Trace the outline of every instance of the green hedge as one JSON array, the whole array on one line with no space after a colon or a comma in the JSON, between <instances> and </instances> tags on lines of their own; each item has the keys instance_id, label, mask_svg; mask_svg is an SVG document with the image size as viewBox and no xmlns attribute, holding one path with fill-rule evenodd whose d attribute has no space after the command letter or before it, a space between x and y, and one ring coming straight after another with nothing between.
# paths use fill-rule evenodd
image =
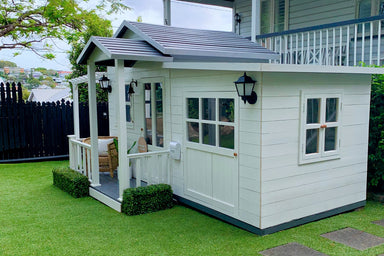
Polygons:
<instances>
[{"instance_id":1,"label":"green hedge","mask_svg":"<svg viewBox=\"0 0 384 256\"><path fill-rule=\"evenodd\" d=\"M121 207L122 212L128 215L136 215L153 212L174 207L173 206L173 192L170 185L163 184L153 185L144 187L132 188L126 189L123 194L123 201Z\"/></svg>"},{"instance_id":2,"label":"green hedge","mask_svg":"<svg viewBox=\"0 0 384 256\"><path fill-rule=\"evenodd\" d=\"M53 185L54 185L67 192L72 196L76 198L88 196L89 194L89 187L90 183L87 177L78 172L75 171L67 167L63 167L61 168L56 168L52 170L53 176Z\"/></svg>"}]
</instances>

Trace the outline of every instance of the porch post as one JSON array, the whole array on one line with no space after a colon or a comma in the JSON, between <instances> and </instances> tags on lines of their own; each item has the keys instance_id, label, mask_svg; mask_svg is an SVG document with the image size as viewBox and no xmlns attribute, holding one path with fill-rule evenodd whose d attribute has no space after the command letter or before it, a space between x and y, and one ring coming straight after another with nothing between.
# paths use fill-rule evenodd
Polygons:
<instances>
[{"instance_id":1,"label":"porch post","mask_svg":"<svg viewBox=\"0 0 384 256\"><path fill-rule=\"evenodd\" d=\"M251 29L251 40L254 42L256 42L256 36L259 35L260 35L261 29L261 0L252 0L252 10Z\"/></svg>"},{"instance_id":2,"label":"porch post","mask_svg":"<svg viewBox=\"0 0 384 256\"><path fill-rule=\"evenodd\" d=\"M171 1L169 0L163 0L163 8L164 12L163 10L164 16L164 25L172 26L171 25Z\"/></svg>"},{"instance_id":3,"label":"porch post","mask_svg":"<svg viewBox=\"0 0 384 256\"><path fill-rule=\"evenodd\" d=\"M79 139L80 137L79 117L79 100L78 83L76 82L71 84L73 85L73 109L74 127L74 134L76 139Z\"/></svg>"},{"instance_id":4,"label":"porch post","mask_svg":"<svg viewBox=\"0 0 384 256\"><path fill-rule=\"evenodd\" d=\"M130 180L132 176L129 169L129 162L127 156L127 133L126 120L125 93L124 70L124 61L115 59L115 63L116 85L115 90L118 90L118 116L119 132L118 136L119 144L118 142L119 160L118 176L119 180L119 200L122 201L123 197L123 192L125 189L130 187Z\"/></svg>"},{"instance_id":5,"label":"porch post","mask_svg":"<svg viewBox=\"0 0 384 256\"><path fill-rule=\"evenodd\" d=\"M96 67L94 61L88 61L88 67L87 65L88 72L88 89L89 111L90 128L91 146L91 158L92 186L100 186L99 177L99 173L98 138L97 115L96 90L96 82L95 75Z\"/></svg>"}]
</instances>

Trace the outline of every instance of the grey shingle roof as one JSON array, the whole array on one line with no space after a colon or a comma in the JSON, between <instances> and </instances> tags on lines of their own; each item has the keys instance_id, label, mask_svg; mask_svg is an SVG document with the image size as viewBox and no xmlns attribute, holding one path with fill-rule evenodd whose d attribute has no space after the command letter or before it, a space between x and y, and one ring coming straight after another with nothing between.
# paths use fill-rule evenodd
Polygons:
<instances>
[{"instance_id":1,"label":"grey shingle roof","mask_svg":"<svg viewBox=\"0 0 384 256\"><path fill-rule=\"evenodd\" d=\"M100 37L92 36L85 47L82 53L77 60L79 64L86 64L86 60L92 52L95 47L98 47L108 58L113 59L128 59L132 61L136 61L140 60L145 61L172 61L172 57L164 55L157 50L145 41L141 40L136 40L120 38L112 38Z\"/></svg>"},{"instance_id":2,"label":"grey shingle roof","mask_svg":"<svg viewBox=\"0 0 384 256\"><path fill-rule=\"evenodd\" d=\"M226 58L226 61L230 61L231 58L238 60L262 60L277 59L279 55L263 47L257 43L252 42L248 39L231 32L205 30L182 28L142 23L128 21L124 21L122 25L115 35L115 37L121 37L128 28L130 30L164 54L171 55L176 59L185 58L188 56L206 58Z\"/></svg>"}]
</instances>

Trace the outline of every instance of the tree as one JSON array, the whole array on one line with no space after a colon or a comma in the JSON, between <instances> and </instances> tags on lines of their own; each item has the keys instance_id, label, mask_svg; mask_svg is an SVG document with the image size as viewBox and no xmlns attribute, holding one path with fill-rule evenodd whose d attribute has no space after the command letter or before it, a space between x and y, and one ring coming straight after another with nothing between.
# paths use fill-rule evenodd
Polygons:
<instances>
[{"instance_id":1,"label":"tree","mask_svg":"<svg viewBox=\"0 0 384 256\"><path fill-rule=\"evenodd\" d=\"M370 118L369 129L369 137L368 160L368 188L371 190L384 192L384 75L375 74L377 75L372 75L371 100Z\"/></svg>"},{"instance_id":2,"label":"tree","mask_svg":"<svg viewBox=\"0 0 384 256\"><path fill-rule=\"evenodd\" d=\"M13 62L10 61L0 60L0 68L9 67L17 67L17 64Z\"/></svg>"},{"instance_id":3,"label":"tree","mask_svg":"<svg viewBox=\"0 0 384 256\"><path fill-rule=\"evenodd\" d=\"M4 0L0 0L0 38L2 39L0 43L0 50L5 49L20 49L27 48L33 51L40 56L50 59L54 58L52 51L52 46L48 43L46 39L54 38L71 42L77 40L87 28L90 19L94 18L96 14L96 10L107 10L106 13L116 12L120 10L128 9L128 7L121 2L124 0L100 0L94 9L84 9L78 4L86 1L66 0L32 0L24 1L18 0L14 1Z\"/></svg>"}]
</instances>

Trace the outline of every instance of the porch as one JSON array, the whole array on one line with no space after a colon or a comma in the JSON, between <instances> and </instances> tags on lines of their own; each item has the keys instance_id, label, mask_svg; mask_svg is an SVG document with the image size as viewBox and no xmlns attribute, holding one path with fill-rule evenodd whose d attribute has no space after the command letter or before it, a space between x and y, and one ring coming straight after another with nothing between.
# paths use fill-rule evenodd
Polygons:
<instances>
[{"instance_id":1,"label":"porch","mask_svg":"<svg viewBox=\"0 0 384 256\"><path fill-rule=\"evenodd\" d=\"M261 35L256 36L256 40L268 49L278 53L280 57L279 59L270 61L271 63L284 64L294 64L298 65L303 64L334 66L346 66L383 65L384 57L383 27L384 16L380 15L366 18L356 19L310 27L285 31L281 32Z\"/></svg>"},{"instance_id":2,"label":"porch","mask_svg":"<svg viewBox=\"0 0 384 256\"><path fill-rule=\"evenodd\" d=\"M92 164L91 157L91 145L82 142L83 139L76 139L75 135L68 136L69 142L70 168L87 176L91 184L90 189L90 195L96 199L116 210L119 211L123 197L124 190L128 188L143 187L154 184L161 184L159 183L171 184L170 166L169 155L169 150L143 153L131 154L126 155L127 162L129 167L127 168L118 167L113 173L113 177L107 172L103 173L99 171L99 168L91 168Z\"/></svg>"}]
</instances>

